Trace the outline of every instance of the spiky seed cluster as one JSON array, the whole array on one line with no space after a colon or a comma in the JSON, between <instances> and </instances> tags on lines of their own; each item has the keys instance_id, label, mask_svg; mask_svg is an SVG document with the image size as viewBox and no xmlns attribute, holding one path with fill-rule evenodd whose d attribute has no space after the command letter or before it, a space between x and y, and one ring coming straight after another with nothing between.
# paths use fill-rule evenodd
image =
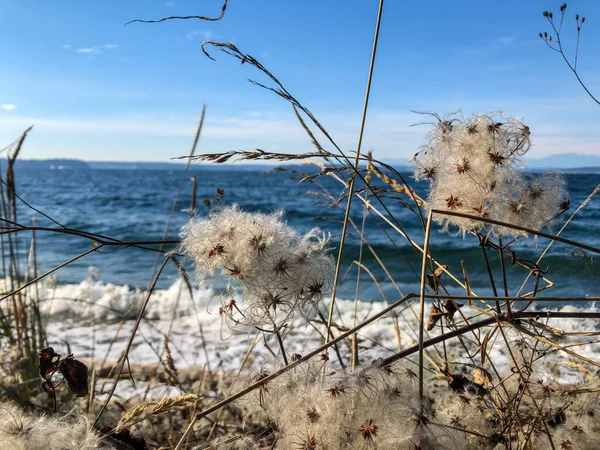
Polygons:
<instances>
[{"instance_id":1,"label":"spiky seed cluster","mask_svg":"<svg viewBox=\"0 0 600 450\"><path fill-rule=\"evenodd\" d=\"M222 297L221 314L228 326L236 330L249 327L278 324L292 319L295 313L307 314L332 287L334 263L327 250L328 237L316 228L304 235L299 235L282 220L282 213L265 214L243 212L236 206L214 208L205 219L195 217L182 229L182 247L185 254L194 260L200 279L221 278L228 282L230 289Z\"/></svg>"},{"instance_id":2,"label":"spiky seed cluster","mask_svg":"<svg viewBox=\"0 0 600 450\"><path fill-rule=\"evenodd\" d=\"M509 407L499 407L489 400L497 395L482 396L468 390L459 394L449 391L437 396L435 406L438 416L438 420L474 433L465 435L468 449L485 448L503 448L510 447L511 439L517 437L515 433L507 432L505 426L507 415L517 414L518 419L514 422L531 423L532 418L542 416L551 434L551 438L557 443L556 448L567 448L591 450L598 447L598 433L600 433L596 413L600 411L597 396L592 393L585 393L574 396L567 396L557 385L553 388L541 380L533 381L536 375L532 372L528 382L524 382L517 377L506 378L502 385L508 395L518 396L525 392L517 412L511 412ZM532 449L548 449L548 435L543 432L535 432L530 437Z\"/></svg>"},{"instance_id":3,"label":"spiky seed cluster","mask_svg":"<svg viewBox=\"0 0 600 450\"><path fill-rule=\"evenodd\" d=\"M498 114L476 115L466 119L457 113L444 118L436 116L437 122L421 151L415 155L413 162L414 178L431 182L428 203L429 209L453 211L511 223L536 230L548 224L569 205L563 179L554 173L545 173L536 177L524 176L514 170L520 164L518 158L527 152L531 145L529 128L518 120ZM447 216L437 216L447 231L448 225L457 226L461 232L476 231L485 232L495 235L526 236L526 232L490 225L476 220Z\"/></svg>"},{"instance_id":4,"label":"spiky seed cluster","mask_svg":"<svg viewBox=\"0 0 600 450\"><path fill-rule=\"evenodd\" d=\"M398 364L390 369L373 366L361 368L351 372L332 372L324 369L329 363L325 361L317 361L300 365L268 383L265 390L250 394L239 401L241 406L256 419L259 412L266 421L275 422L278 435L276 449L302 449L307 448L345 450L364 449L413 449L419 443L425 448L465 448L462 433L455 433L442 428L427 426L427 421L419 420L421 410L415 380ZM233 386L233 391L240 389L243 385ZM262 370L277 371L275 367Z\"/></svg>"}]
</instances>

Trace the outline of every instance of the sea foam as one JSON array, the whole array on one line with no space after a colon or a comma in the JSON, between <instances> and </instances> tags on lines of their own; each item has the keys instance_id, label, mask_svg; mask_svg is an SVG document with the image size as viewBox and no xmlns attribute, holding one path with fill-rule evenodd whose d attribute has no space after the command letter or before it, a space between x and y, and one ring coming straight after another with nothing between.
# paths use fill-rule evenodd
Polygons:
<instances>
[{"instance_id":1,"label":"sea foam","mask_svg":"<svg viewBox=\"0 0 600 450\"><path fill-rule=\"evenodd\" d=\"M166 289L156 289L151 295L129 354L131 364L158 365L163 357L163 343L167 334L175 365L181 368L202 368L205 364L212 369L237 370L255 337L254 333L236 334L223 325L219 312L220 303L213 299L217 286L193 287L191 293L186 284L179 280ZM78 359L116 361L124 348L143 304L148 295L147 290L112 284L88 278L77 284L40 283L37 288L37 297L49 344L62 354L70 350ZM367 363L418 343L418 298L414 304L405 303L397 308L398 328L388 314L359 331L360 363ZM320 318L313 316L309 322L300 317L283 329L286 352L304 354L322 344L325 327ZM573 367L573 362L580 362L574 357L550 349L551 357L544 358L548 377L557 381L573 383L579 380L581 373ZM338 298L336 305L334 337L354 326L355 301ZM279 347L275 338L267 333L266 338L260 337L252 352L250 367L255 369L272 359L271 351L278 353ZM549 326L567 333L598 329L599 321L595 319L562 319L545 321ZM499 368L508 370L512 364L506 345L496 332L495 339L488 344L489 356ZM383 302L369 302L357 301L357 324L388 306ZM447 350L455 360L467 362L464 340L453 339L447 343ZM591 343L572 349L582 356L597 360L599 348ZM598 311L595 303L582 307L568 305L553 310L574 311ZM507 338L511 346L516 345L522 336L507 329ZM348 342L339 343L338 350L343 357L349 357L350 347ZM477 312L466 305L461 311L467 317ZM440 334L440 328L436 327L425 338ZM582 343L590 337L572 337ZM483 338L484 330L476 333L479 340ZM435 358L435 351L431 347L427 352ZM468 334L469 339L475 339L475 335Z\"/></svg>"}]
</instances>

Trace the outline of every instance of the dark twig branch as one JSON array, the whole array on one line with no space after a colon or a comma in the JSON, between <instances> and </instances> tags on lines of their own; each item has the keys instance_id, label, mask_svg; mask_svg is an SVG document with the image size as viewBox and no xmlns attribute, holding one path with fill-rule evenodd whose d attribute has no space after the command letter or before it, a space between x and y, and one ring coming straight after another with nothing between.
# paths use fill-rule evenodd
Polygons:
<instances>
[{"instance_id":1,"label":"dark twig branch","mask_svg":"<svg viewBox=\"0 0 600 450\"><path fill-rule=\"evenodd\" d=\"M584 249L594 253L600 254L600 248L578 242L555 235L519 225L492 219L454 211L442 210L433 209L435 214L459 217L471 219L504 227L527 232L537 236L542 237L569 245Z\"/></svg>"},{"instance_id":2,"label":"dark twig branch","mask_svg":"<svg viewBox=\"0 0 600 450\"><path fill-rule=\"evenodd\" d=\"M186 16L171 16L156 20L146 20L138 19L132 20L126 23L125 26L131 23L157 23L172 20L183 20L194 19L208 21L217 21L223 18L226 11L228 0L224 0L224 1L220 15L217 17L209 17L196 15Z\"/></svg>"},{"instance_id":3,"label":"dark twig branch","mask_svg":"<svg viewBox=\"0 0 600 450\"><path fill-rule=\"evenodd\" d=\"M0 227L0 235L4 235L13 234L26 231L33 231L48 232L71 235L94 241L96 243L103 246L116 246L131 247L163 253L170 251L157 248L148 247L148 245L177 245L181 242L178 240L167 240L169 239L155 240L125 241L110 237L94 233L68 228L55 228L31 226L24 226L16 223L14 228L8 227ZM6 222L3 218L0 221Z\"/></svg>"},{"instance_id":4,"label":"dark twig branch","mask_svg":"<svg viewBox=\"0 0 600 450\"><path fill-rule=\"evenodd\" d=\"M560 8L561 16L559 25L557 27L553 19L553 13L548 11L544 11L543 15L548 21L555 35L557 46L553 45L552 35L547 32L540 32L539 36L546 44L549 48L561 54L563 59L576 78L579 83L592 100L600 106L600 101L589 90L581 78L577 70L578 55L581 27L585 21L585 17L577 15L576 13L575 18L577 26L577 36L574 60L573 64L567 57L564 51L561 38L562 25L567 7L565 2Z\"/></svg>"}]
</instances>

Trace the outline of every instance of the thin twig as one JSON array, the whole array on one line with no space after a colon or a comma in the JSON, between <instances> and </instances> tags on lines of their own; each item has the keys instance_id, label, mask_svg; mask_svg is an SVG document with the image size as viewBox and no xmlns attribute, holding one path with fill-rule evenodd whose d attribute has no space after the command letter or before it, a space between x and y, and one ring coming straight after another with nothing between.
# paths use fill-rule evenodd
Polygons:
<instances>
[{"instance_id":1,"label":"thin twig","mask_svg":"<svg viewBox=\"0 0 600 450\"><path fill-rule=\"evenodd\" d=\"M1 297L0 298L0 302L8 298L13 296L29 286L44 278L54 272L61 268L66 266L79 259L101 248L102 245L98 245L64 262L42 274L28 282L22 285L18 288L13 290L9 293Z\"/></svg>"},{"instance_id":2,"label":"thin twig","mask_svg":"<svg viewBox=\"0 0 600 450\"><path fill-rule=\"evenodd\" d=\"M306 354L301 358L295 361L251 385L199 413L197 419L202 418L253 391L263 385L321 353L330 347L347 338L353 334L377 320L412 298L418 297L418 295L411 293L375 314L353 328Z\"/></svg>"},{"instance_id":3,"label":"thin twig","mask_svg":"<svg viewBox=\"0 0 600 450\"><path fill-rule=\"evenodd\" d=\"M227 5L228 0L224 0L221 12L219 16L215 18L208 17L196 15L188 16L173 16L167 17L157 20L144 20L138 19L132 20L126 23L125 26L131 23L157 23L166 21L171 20L182 20L195 19L207 21L217 21L223 18L226 11Z\"/></svg>"},{"instance_id":4,"label":"thin twig","mask_svg":"<svg viewBox=\"0 0 600 450\"><path fill-rule=\"evenodd\" d=\"M104 403L93 424L95 426L106 409L115 391L126 361L130 349L140 324L143 318L144 313L161 274L164 269L171 258L171 256L167 255L160 268L156 274L136 319L126 346L121 356L116 376L113 382L113 385Z\"/></svg>"},{"instance_id":5,"label":"thin twig","mask_svg":"<svg viewBox=\"0 0 600 450\"><path fill-rule=\"evenodd\" d=\"M578 242L555 235L530 228L510 223L473 215L452 211L432 209L435 214L454 216L476 220L504 227L527 232L531 234L560 242L600 254L600 248Z\"/></svg>"}]
</instances>

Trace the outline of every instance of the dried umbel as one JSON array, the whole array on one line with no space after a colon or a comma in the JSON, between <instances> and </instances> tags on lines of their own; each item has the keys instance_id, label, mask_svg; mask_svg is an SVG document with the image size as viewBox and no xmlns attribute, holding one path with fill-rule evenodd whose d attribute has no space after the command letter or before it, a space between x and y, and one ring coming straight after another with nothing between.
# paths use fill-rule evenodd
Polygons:
<instances>
[{"instance_id":1,"label":"dried umbel","mask_svg":"<svg viewBox=\"0 0 600 450\"><path fill-rule=\"evenodd\" d=\"M476 115L466 119L457 113L444 118L434 115L437 120L427 142L413 160L414 178L430 182L428 209L444 210L507 222L536 230L551 223L558 215L568 207L568 199L562 178L555 173L545 173L539 176L524 176L514 170L520 165L518 158L527 152L531 145L529 128L518 120L497 114L485 115ZM478 232L500 236L525 237L525 232L505 227L494 226L474 219L439 215L435 217L447 230L449 225L454 225L462 232Z\"/></svg>"},{"instance_id":2,"label":"dried umbel","mask_svg":"<svg viewBox=\"0 0 600 450\"><path fill-rule=\"evenodd\" d=\"M236 330L274 324L278 326L292 319L296 313L307 315L332 287L334 263L327 249L328 237L314 229L304 235L298 234L283 221L281 212L269 214L243 212L236 205L212 209L206 218L193 218L182 230L182 248L186 255L194 260L200 279L224 279L228 285L226 293L221 295L222 306L220 312L227 325Z\"/></svg>"}]
</instances>

